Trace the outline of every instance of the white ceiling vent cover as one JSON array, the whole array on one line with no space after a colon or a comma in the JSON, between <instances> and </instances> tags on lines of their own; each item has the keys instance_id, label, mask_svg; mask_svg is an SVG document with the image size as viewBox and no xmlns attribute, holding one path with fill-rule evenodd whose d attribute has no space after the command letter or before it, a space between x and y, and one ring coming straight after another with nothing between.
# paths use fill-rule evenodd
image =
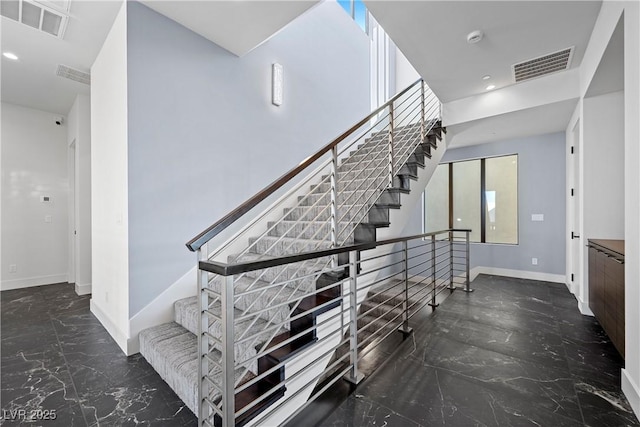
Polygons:
<instances>
[{"instance_id":1,"label":"white ceiling vent cover","mask_svg":"<svg viewBox=\"0 0 640 427\"><path fill-rule=\"evenodd\" d=\"M574 47L570 47L553 53L519 63L512 66L515 82L519 82L553 73L560 71L567 70L570 66L571 60L573 55Z\"/></svg>"},{"instance_id":2,"label":"white ceiling vent cover","mask_svg":"<svg viewBox=\"0 0 640 427\"><path fill-rule=\"evenodd\" d=\"M65 78L78 82L90 85L90 74L70 67L65 65L59 64L57 68L56 75Z\"/></svg>"},{"instance_id":3,"label":"white ceiling vent cover","mask_svg":"<svg viewBox=\"0 0 640 427\"><path fill-rule=\"evenodd\" d=\"M69 1L58 1L56 2L44 0L37 1L33 0L0 0L0 15L61 39L63 38L69 19Z\"/></svg>"}]
</instances>

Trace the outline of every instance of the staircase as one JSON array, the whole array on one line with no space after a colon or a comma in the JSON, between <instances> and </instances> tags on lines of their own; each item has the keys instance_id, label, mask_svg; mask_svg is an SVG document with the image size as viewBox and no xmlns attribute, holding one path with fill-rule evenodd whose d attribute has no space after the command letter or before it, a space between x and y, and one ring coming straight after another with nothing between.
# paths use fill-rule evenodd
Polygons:
<instances>
[{"instance_id":1,"label":"staircase","mask_svg":"<svg viewBox=\"0 0 640 427\"><path fill-rule=\"evenodd\" d=\"M411 185L436 149L444 131L437 117L425 117L425 86L421 80L413 85L422 96L418 101L404 101L405 112L422 103L421 119L396 120L392 111L385 124L368 132L362 143L338 159L337 150L333 152L333 166L302 194L291 200L276 219L267 220L262 232L247 239L243 249L225 256L228 263L258 261L345 245L376 242L376 229L390 226L390 210L402 208L402 195L411 193ZM347 264L348 259L326 256L303 262L262 270L257 270L233 276L234 300L234 342L233 351L237 368L234 374L236 387L247 386L235 396L235 411L244 412L235 418L236 425L246 425L285 395L286 387L278 387L285 375L286 361L314 344L318 339L314 327L319 316L339 306L343 291L339 284L349 272L345 269L336 271L331 266ZM140 352L176 393L195 414L200 414L198 338L201 329L207 334L211 359L220 360L224 334L221 320L225 314L220 297L226 278L209 273L206 278L208 292L214 297L203 307L198 296L175 301L174 321L144 330L140 334ZM223 377L222 369L213 366L208 373L211 378ZM222 394L216 391L208 396L214 406L220 401ZM393 297L380 299L379 304L397 305ZM385 310L378 307L369 310L372 316ZM255 376L271 372L258 382ZM391 282L387 291L391 292L395 284ZM216 415L216 425L222 421ZM304 296L317 291L313 296ZM208 315L203 317L203 308Z\"/></svg>"}]
</instances>

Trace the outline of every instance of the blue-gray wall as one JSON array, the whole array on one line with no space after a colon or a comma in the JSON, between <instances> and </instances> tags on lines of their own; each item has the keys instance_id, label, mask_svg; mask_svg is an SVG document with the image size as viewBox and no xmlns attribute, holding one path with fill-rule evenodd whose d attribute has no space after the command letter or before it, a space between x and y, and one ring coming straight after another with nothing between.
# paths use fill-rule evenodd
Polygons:
<instances>
[{"instance_id":1,"label":"blue-gray wall","mask_svg":"<svg viewBox=\"0 0 640 427\"><path fill-rule=\"evenodd\" d=\"M479 266L565 275L566 210L565 193L565 134L563 132L484 144L448 150L444 155L442 162L447 162L511 154L518 154L518 197L519 245L483 244L471 244L471 267ZM420 234L422 225L422 211L419 205L404 231L404 235ZM531 214L544 214L544 222L531 222ZM534 257L538 259L538 265L532 265L531 261Z\"/></svg>"},{"instance_id":2,"label":"blue-gray wall","mask_svg":"<svg viewBox=\"0 0 640 427\"><path fill-rule=\"evenodd\" d=\"M139 3L128 2L128 60L130 299L129 311L131 317L195 265L195 256L186 249L185 242L344 131L369 112L369 39L335 2L322 3L304 14L264 44L240 58ZM271 65L274 61L284 66L284 104L280 107L271 106Z\"/></svg>"}]
</instances>

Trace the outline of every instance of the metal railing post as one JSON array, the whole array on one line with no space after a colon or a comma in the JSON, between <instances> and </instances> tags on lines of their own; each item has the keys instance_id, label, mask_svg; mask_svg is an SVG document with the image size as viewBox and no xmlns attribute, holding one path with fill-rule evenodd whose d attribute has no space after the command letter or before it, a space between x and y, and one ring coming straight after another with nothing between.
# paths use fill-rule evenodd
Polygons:
<instances>
[{"instance_id":1,"label":"metal railing post","mask_svg":"<svg viewBox=\"0 0 640 427\"><path fill-rule=\"evenodd\" d=\"M436 302L437 285L436 282L436 236L432 234L431 239L431 252L432 256L431 271L433 289L431 303L428 304L434 309L439 305Z\"/></svg>"},{"instance_id":2,"label":"metal railing post","mask_svg":"<svg viewBox=\"0 0 640 427\"><path fill-rule=\"evenodd\" d=\"M338 150L337 146L334 146L331 151L332 155L330 184L331 186L331 192L330 196L331 200L331 241L332 247L337 247L338 243L337 239L339 234L338 213ZM332 257L332 267L334 268L338 266L338 256L336 255Z\"/></svg>"},{"instance_id":3,"label":"metal railing post","mask_svg":"<svg viewBox=\"0 0 640 427\"><path fill-rule=\"evenodd\" d=\"M349 251L349 258L350 278L349 283L349 310L350 350L350 357L351 371L346 378L349 382L356 385L363 379L363 375L358 370L358 345L357 332L358 332L357 319L357 251Z\"/></svg>"},{"instance_id":4,"label":"metal railing post","mask_svg":"<svg viewBox=\"0 0 640 427\"><path fill-rule=\"evenodd\" d=\"M421 81L421 143L424 143L426 137L425 126L426 126L425 121L425 86L424 88L425 83Z\"/></svg>"},{"instance_id":5,"label":"metal railing post","mask_svg":"<svg viewBox=\"0 0 640 427\"><path fill-rule=\"evenodd\" d=\"M449 284L448 288L452 291L456 289L455 285L454 284L454 257L453 240L454 236L453 235L453 231L449 231Z\"/></svg>"},{"instance_id":6,"label":"metal railing post","mask_svg":"<svg viewBox=\"0 0 640 427\"><path fill-rule=\"evenodd\" d=\"M234 276L227 276L222 287L222 340L222 366L223 370L222 381L222 427L235 427L235 386L234 323Z\"/></svg>"},{"instance_id":7,"label":"metal railing post","mask_svg":"<svg viewBox=\"0 0 640 427\"><path fill-rule=\"evenodd\" d=\"M466 239L465 243L466 269L466 280L464 290L466 292L473 292L473 289L470 288L470 231L466 229L465 233Z\"/></svg>"},{"instance_id":8,"label":"metal railing post","mask_svg":"<svg viewBox=\"0 0 640 427\"><path fill-rule=\"evenodd\" d=\"M389 106L389 143L388 147L389 161L389 174L388 178L389 184L389 188L393 188L394 174L395 176L394 167L394 107L392 102Z\"/></svg>"},{"instance_id":9,"label":"metal railing post","mask_svg":"<svg viewBox=\"0 0 640 427\"><path fill-rule=\"evenodd\" d=\"M203 427L205 420L209 420L211 413L211 409L205 400L209 395L209 384L205 377L209 371L208 360L205 356L208 352L209 344L207 335L204 334L208 327L208 318L206 311L208 308L208 295L204 290L208 285L208 272L199 269L200 261L205 261L208 257L207 244L205 244L196 251L197 257L197 288L197 294L199 298L200 312L200 321L198 327L198 361L198 409L198 426Z\"/></svg>"},{"instance_id":10,"label":"metal railing post","mask_svg":"<svg viewBox=\"0 0 640 427\"><path fill-rule=\"evenodd\" d=\"M409 327L409 318L408 314L409 304L408 281L408 243L406 240L402 242L403 244L403 248L402 252L403 256L403 277L405 296L404 294L403 309L403 321L402 325L398 329L406 336L412 332L412 328Z\"/></svg>"}]
</instances>

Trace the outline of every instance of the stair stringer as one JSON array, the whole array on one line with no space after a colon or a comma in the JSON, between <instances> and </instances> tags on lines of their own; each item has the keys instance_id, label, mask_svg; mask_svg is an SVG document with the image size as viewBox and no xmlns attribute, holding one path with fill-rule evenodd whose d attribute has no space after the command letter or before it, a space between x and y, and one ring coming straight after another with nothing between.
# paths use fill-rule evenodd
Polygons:
<instances>
[{"instance_id":1,"label":"stair stringer","mask_svg":"<svg viewBox=\"0 0 640 427\"><path fill-rule=\"evenodd\" d=\"M431 150L431 159L426 159L424 168L418 168L417 180L410 180L411 191L407 194L401 194L401 209L389 209L389 226L377 229L377 241L395 238L401 236L406 225L411 217L415 212L415 208L422 199L422 194L444 154L447 146L446 136L443 131L441 141L438 141L438 148ZM380 258L362 263L362 267L365 271L375 269L390 264L390 257L393 255L386 256L382 256L390 251L388 247L383 246L366 252L366 255L362 258L372 258L380 255ZM376 276L383 277L391 273L386 269L381 269Z\"/></svg>"}]
</instances>

